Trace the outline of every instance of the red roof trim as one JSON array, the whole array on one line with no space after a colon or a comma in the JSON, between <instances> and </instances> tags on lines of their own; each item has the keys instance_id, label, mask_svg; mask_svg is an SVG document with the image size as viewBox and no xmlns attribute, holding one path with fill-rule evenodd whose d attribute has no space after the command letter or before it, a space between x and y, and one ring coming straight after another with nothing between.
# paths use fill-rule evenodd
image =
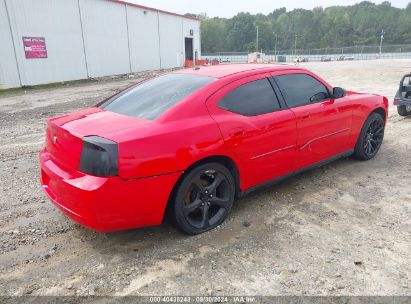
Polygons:
<instances>
[{"instance_id":1,"label":"red roof trim","mask_svg":"<svg viewBox=\"0 0 411 304\"><path fill-rule=\"evenodd\" d=\"M109 0L109 1L117 3L131 6L147 10L154 11L160 13L168 14L170 15L177 16L189 19L196 20L201 20L197 17L186 16L184 15L175 13L162 10L145 6L137 4L131 3L125 1L119 0Z\"/></svg>"}]
</instances>

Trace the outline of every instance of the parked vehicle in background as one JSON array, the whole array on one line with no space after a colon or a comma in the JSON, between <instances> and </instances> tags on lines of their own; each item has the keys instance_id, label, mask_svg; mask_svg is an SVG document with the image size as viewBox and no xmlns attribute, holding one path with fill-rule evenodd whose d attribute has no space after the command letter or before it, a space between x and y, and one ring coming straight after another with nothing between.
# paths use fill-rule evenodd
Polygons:
<instances>
[{"instance_id":1,"label":"parked vehicle in background","mask_svg":"<svg viewBox=\"0 0 411 304\"><path fill-rule=\"evenodd\" d=\"M304 62L308 62L308 58L306 57L299 56L295 58L294 61L295 63Z\"/></svg>"},{"instance_id":2,"label":"parked vehicle in background","mask_svg":"<svg viewBox=\"0 0 411 304\"><path fill-rule=\"evenodd\" d=\"M226 63L227 63L231 62L230 58L226 57L216 57L212 58L211 62Z\"/></svg>"},{"instance_id":3,"label":"parked vehicle in background","mask_svg":"<svg viewBox=\"0 0 411 304\"><path fill-rule=\"evenodd\" d=\"M327 62L331 61L331 57L329 56L322 56L321 58L321 62Z\"/></svg>"},{"instance_id":4,"label":"parked vehicle in background","mask_svg":"<svg viewBox=\"0 0 411 304\"><path fill-rule=\"evenodd\" d=\"M340 55L342 56L338 57L337 61L343 61L350 60L354 60L356 59L352 56L348 56Z\"/></svg>"},{"instance_id":5,"label":"parked vehicle in background","mask_svg":"<svg viewBox=\"0 0 411 304\"><path fill-rule=\"evenodd\" d=\"M411 74L406 74L408 75L404 75L400 82L399 88L396 94L394 99L394 103L397 107L398 114L402 116L406 116L411 115Z\"/></svg>"},{"instance_id":6,"label":"parked vehicle in background","mask_svg":"<svg viewBox=\"0 0 411 304\"><path fill-rule=\"evenodd\" d=\"M74 220L94 230L106 232L161 224L166 213L181 230L188 234L198 234L217 227L226 219L236 197L240 197L264 185L272 184L309 169L317 167L342 157L352 156L360 160L371 160L381 148L388 111L388 99L374 94L361 94L334 87L310 71L293 66L269 64L234 64L179 70L140 82L104 100L93 107L47 120L46 145L40 152L41 182L44 191L57 207Z\"/></svg>"}]
</instances>

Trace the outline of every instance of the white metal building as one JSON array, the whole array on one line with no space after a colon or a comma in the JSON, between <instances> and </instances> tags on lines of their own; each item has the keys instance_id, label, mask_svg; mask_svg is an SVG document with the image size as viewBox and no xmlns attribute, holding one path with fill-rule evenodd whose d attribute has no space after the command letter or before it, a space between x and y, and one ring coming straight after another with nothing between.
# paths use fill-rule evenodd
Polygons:
<instances>
[{"instance_id":1,"label":"white metal building","mask_svg":"<svg viewBox=\"0 0 411 304\"><path fill-rule=\"evenodd\" d=\"M183 66L186 59L199 58L201 54L200 31L200 23L198 19L115 0L0 0L0 88L27 86L129 73L147 70L164 69Z\"/></svg>"}]
</instances>

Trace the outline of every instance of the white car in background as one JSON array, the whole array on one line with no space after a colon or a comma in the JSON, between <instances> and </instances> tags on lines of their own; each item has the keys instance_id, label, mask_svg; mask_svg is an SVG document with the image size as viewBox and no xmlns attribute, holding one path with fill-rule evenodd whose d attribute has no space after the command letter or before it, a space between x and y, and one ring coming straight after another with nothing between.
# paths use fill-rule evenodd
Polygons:
<instances>
[{"instance_id":1,"label":"white car in background","mask_svg":"<svg viewBox=\"0 0 411 304\"><path fill-rule=\"evenodd\" d=\"M220 60L220 63L229 63L232 61L227 57L225 58L220 58L219 62Z\"/></svg>"},{"instance_id":2,"label":"white car in background","mask_svg":"<svg viewBox=\"0 0 411 304\"><path fill-rule=\"evenodd\" d=\"M299 56L294 59L294 63L307 62L308 62L308 58L306 57Z\"/></svg>"},{"instance_id":3,"label":"white car in background","mask_svg":"<svg viewBox=\"0 0 411 304\"><path fill-rule=\"evenodd\" d=\"M337 60L338 61L345 61L350 60L354 60L356 59L352 56L345 56L344 55L340 56Z\"/></svg>"}]
</instances>

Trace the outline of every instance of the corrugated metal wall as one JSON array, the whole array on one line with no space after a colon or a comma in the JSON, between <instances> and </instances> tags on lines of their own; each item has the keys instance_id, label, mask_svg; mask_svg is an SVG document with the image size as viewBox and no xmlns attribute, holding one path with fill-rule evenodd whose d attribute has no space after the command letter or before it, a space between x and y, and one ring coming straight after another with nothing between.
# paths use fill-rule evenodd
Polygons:
<instances>
[{"instance_id":1,"label":"corrugated metal wall","mask_svg":"<svg viewBox=\"0 0 411 304\"><path fill-rule=\"evenodd\" d=\"M130 49L131 66L133 71L141 71L153 69L160 69L160 61L158 21L158 12L146 11L142 9L127 7L127 14Z\"/></svg>"},{"instance_id":2,"label":"corrugated metal wall","mask_svg":"<svg viewBox=\"0 0 411 304\"><path fill-rule=\"evenodd\" d=\"M99 77L107 75L112 75L131 72L130 68L126 12L125 5L118 4L113 2L97 0L81 0L80 6L83 28L85 47L89 73L89 77Z\"/></svg>"},{"instance_id":3,"label":"corrugated metal wall","mask_svg":"<svg viewBox=\"0 0 411 304\"><path fill-rule=\"evenodd\" d=\"M20 86L20 81L19 77L17 64L10 27L8 15L7 13L5 0L0 0L0 39L1 43L0 50L0 88L5 87L16 87Z\"/></svg>"},{"instance_id":4,"label":"corrugated metal wall","mask_svg":"<svg viewBox=\"0 0 411 304\"><path fill-rule=\"evenodd\" d=\"M184 43L181 43L181 37L183 37L183 29L182 22L172 16L163 14L159 14L160 43L160 50L161 64L163 68L170 68L182 65L184 50Z\"/></svg>"},{"instance_id":5,"label":"corrugated metal wall","mask_svg":"<svg viewBox=\"0 0 411 304\"><path fill-rule=\"evenodd\" d=\"M40 1L24 0L15 1L11 0L6 0L11 23L11 28L15 43L18 64L20 71L21 83L24 85L34 85L46 83L87 78L81 33L81 27L79 21L79 13L77 4L77 0L44 0ZM48 58L35 59L26 59L22 40L22 36L45 37L47 50L48 54Z\"/></svg>"},{"instance_id":6,"label":"corrugated metal wall","mask_svg":"<svg viewBox=\"0 0 411 304\"><path fill-rule=\"evenodd\" d=\"M177 67L184 66L184 37L190 37L190 29L194 30L194 48L200 55L200 34L199 21L152 10L107 0L0 0L0 88L14 87L22 85L32 85L121 74L146 70ZM45 37L48 58L26 59L22 40L22 36Z\"/></svg>"}]
</instances>

